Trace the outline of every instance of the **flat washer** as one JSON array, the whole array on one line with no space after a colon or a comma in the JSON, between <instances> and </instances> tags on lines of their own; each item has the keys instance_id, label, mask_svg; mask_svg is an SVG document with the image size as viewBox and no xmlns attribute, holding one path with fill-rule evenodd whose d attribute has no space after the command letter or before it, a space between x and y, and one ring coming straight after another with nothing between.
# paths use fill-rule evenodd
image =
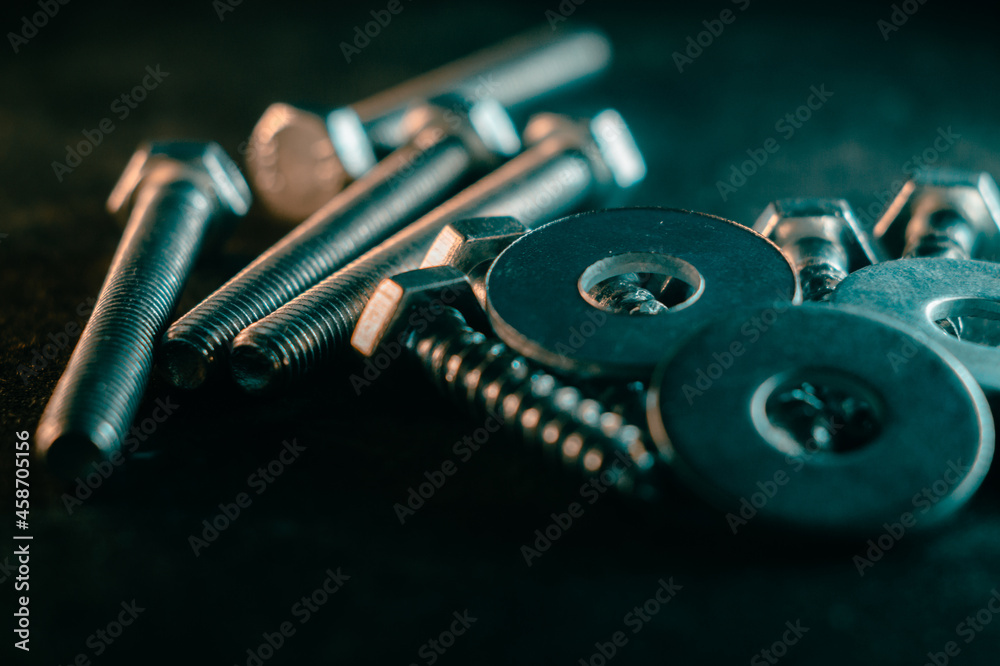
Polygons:
<instances>
[{"instance_id":1,"label":"flat washer","mask_svg":"<svg viewBox=\"0 0 1000 666\"><path fill-rule=\"evenodd\" d=\"M833 293L830 302L839 305L852 305L896 318L913 327L923 335L940 344L961 361L968 368L984 390L991 395L1000 393L1000 348L991 344L979 344L952 336L934 322L951 317L977 316L1000 321L1000 264L984 261L935 258L911 258L880 263L860 270L847 277Z\"/></svg>"},{"instance_id":2,"label":"flat washer","mask_svg":"<svg viewBox=\"0 0 1000 666\"><path fill-rule=\"evenodd\" d=\"M741 309L703 328L657 368L648 399L647 417L655 445L691 487L730 515L811 530L826 534L871 533L883 530L883 523L900 523L907 512L921 528L950 514L967 500L983 480L993 455L994 424L984 395L966 368L940 345L920 341L909 328L892 319L855 308L804 303L763 324L759 309ZM877 427L863 444L849 450L826 449L791 437L789 429L776 428L769 400L801 382L849 387L852 399L865 398L876 415ZM893 355L911 349L903 364ZM740 353L729 357L735 341L741 343ZM743 501L756 510L747 517Z\"/></svg>"},{"instance_id":3,"label":"flat washer","mask_svg":"<svg viewBox=\"0 0 1000 666\"><path fill-rule=\"evenodd\" d=\"M589 212L564 218L538 228L512 243L497 259L487 275L487 310L493 328L503 341L530 359L581 376L605 376L647 378L656 364L680 338L720 313L748 304L786 303L798 297L796 276L790 263L775 245L747 227L713 216L680 210L653 208L628 208ZM640 315L606 311L584 297L584 292L604 277L629 272L672 273L691 285L696 296L662 314Z\"/></svg>"}]
</instances>

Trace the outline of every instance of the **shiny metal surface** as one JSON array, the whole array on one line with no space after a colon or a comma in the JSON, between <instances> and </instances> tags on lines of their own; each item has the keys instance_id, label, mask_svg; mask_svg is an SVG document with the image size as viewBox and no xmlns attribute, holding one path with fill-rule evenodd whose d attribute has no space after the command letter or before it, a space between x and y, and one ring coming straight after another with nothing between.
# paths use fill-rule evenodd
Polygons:
<instances>
[{"instance_id":1,"label":"shiny metal surface","mask_svg":"<svg viewBox=\"0 0 1000 666\"><path fill-rule=\"evenodd\" d=\"M421 128L410 143L389 155L378 167L346 189L198 305L175 322L164 335L160 358L166 374L173 385L191 390L203 384L227 362L230 344L240 331L280 307L452 194L469 175L499 162L503 155L495 151L520 147L510 119L500 108L491 104L487 115L476 126L433 104L415 108L407 121ZM480 133L486 123L490 128L485 131L492 137L507 134L515 145L484 142Z\"/></svg>"},{"instance_id":2,"label":"shiny metal surface","mask_svg":"<svg viewBox=\"0 0 1000 666\"><path fill-rule=\"evenodd\" d=\"M846 278L834 293L830 302L839 305L852 305L892 317L905 323L945 348L965 365L984 389L991 394L1000 391L1000 340L996 333L1000 328L1000 264L982 261L939 258L916 258L886 262L863 269ZM982 336L962 331L963 320L968 321L967 326L982 322Z\"/></svg>"},{"instance_id":3,"label":"shiny metal surface","mask_svg":"<svg viewBox=\"0 0 1000 666\"><path fill-rule=\"evenodd\" d=\"M908 515L921 528L947 517L968 500L984 478L994 451L994 425L985 397L966 368L942 346L890 318L849 307L832 308L824 304L803 304L766 318L760 308L739 309L701 329L657 368L649 395L648 416L653 439L680 477L729 516L737 516L752 501L753 516L773 524L831 535L876 532ZM915 499L932 487L936 494L920 503ZM766 329L750 323L766 321ZM743 346L737 355L732 345Z\"/></svg>"},{"instance_id":4,"label":"shiny metal surface","mask_svg":"<svg viewBox=\"0 0 1000 666\"><path fill-rule=\"evenodd\" d=\"M594 124L546 114L530 121L526 134L536 141L529 149L399 233L380 244L278 310L241 332L233 342L232 367L235 379L243 389L254 392L277 388L333 359L343 349L366 302L383 278L417 268L442 227L463 217L512 216L530 228L581 207L607 201L623 191L622 183L636 184L646 170L628 129L617 113L608 110L600 115L605 134L600 145L591 133ZM618 155L632 155L637 162L604 161L610 148Z\"/></svg>"},{"instance_id":5,"label":"shiny metal surface","mask_svg":"<svg viewBox=\"0 0 1000 666\"><path fill-rule=\"evenodd\" d=\"M499 338L531 360L580 376L611 376L646 379L657 362L691 331L722 312L751 303L785 303L797 298L796 276L788 260L774 245L756 233L736 223L703 214L660 208L635 208L589 212L555 221L522 237L505 250L494 263L487 278L488 315ZM665 274L691 286L685 300L656 314L632 314L607 310L588 293L603 280L627 273Z\"/></svg>"},{"instance_id":6,"label":"shiny metal surface","mask_svg":"<svg viewBox=\"0 0 1000 666\"><path fill-rule=\"evenodd\" d=\"M154 346L200 249L215 227L225 226L226 218L245 214L250 205L249 189L235 164L216 143L166 142L143 145L130 161L106 204L111 212L130 211L128 221L91 316L44 411L37 430L37 449L55 473L72 478L89 462L117 456L142 397L153 363Z\"/></svg>"},{"instance_id":7,"label":"shiny metal surface","mask_svg":"<svg viewBox=\"0 0 1000 666\"><path fill-rule=\"evenodd\" d=\"M877 224L874 230L875 237L882 242L892 257L912 257L935 256L960 259L1000 260L1000 192L990 173L937 168L920 170L905 184Z\"/></svg>"},{"instance_id":8,"label":"shiny metal surface","mask_svg":"<svg viewBox=\"0 0 1000 666\"><path fill-rule=\"evenodd\" d=\"M599 478L608 486L650 502L659 498L667 477L663 458L647 445L643 429L627 422L623 417L532 365L502 343L470 328L461 313L479 308L465 275L455 267L441 266L406 272L382 281L361 315L352 343L366 357L380 353L389 345L399 345L417 359L430 379L446 394L477 413L491 417L509 433L548 458L587 478ZM435 317L427 317L428 308L437 308ZM413 329L414 317L420 321L420 329Z\"/></svg>"},{"instance_id":9,"label":"shiny metal surface","mask_svg":"<svg viewBox=\"0 0 1000 666\"><path fill-rule=\"evenodd\" d=\"M800 198L778 200L771 203L755 222L753 229L776 244L791 261L797 273L805 301L826 301L837 284L853 271L879 261L881 257L875 245L863 230L849 203L844 199Z\"/></svg>"},{"instance_id":10,"label":"shiny metal surface","mask_svg":"<svg viewBox=\"0 0 1000 666\"><path fill-rule=\"evenodd\" d=\"M611 44L601 32L591 29L562 29L556 33L547 28L529 31L351 105L333 110L324 117L284 104L275 104L267 109L253 130L246 164L257 195L269 210L281 218L299 222L320 208L351 179L359 177L376 164L376 148L391 150L403 145L410 137L403 118L413 104L448 94L471 104L491 97L509 110L536 102L542 96L587 79L606 69L611 59Z\"/></svg>"}]
</instances>

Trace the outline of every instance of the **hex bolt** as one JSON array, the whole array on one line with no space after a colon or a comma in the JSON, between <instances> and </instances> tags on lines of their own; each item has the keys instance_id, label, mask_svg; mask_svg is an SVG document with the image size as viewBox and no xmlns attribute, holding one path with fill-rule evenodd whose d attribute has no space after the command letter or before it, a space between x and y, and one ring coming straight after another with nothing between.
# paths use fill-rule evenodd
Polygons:
<instances>
[{"instance_id":1,"label":"hex bolt","mask_svg":"<svg viewBox=\"0 0 1000 666\"><path fill-rule=\"evenodd\" d=\"M144 145L134 154L106 203L111 212L131 210L128 221L92 314L43 413L36 434L37 450L55 474L69 478L81 472L87 463L117 455L140 402L152 367L154 347L203 242L229 221L246 213L250 204L250 190L235 164L217 143L167 142Z\"/></svg>"},{"instance_id":2,"label":"hex bolt","mask_svg":"<svg viewBox=\"0 0 1000 666\"><path fill-rule=\"evenodd\" d=\"M530 31L343 108L336 109L322 117L280 102L267 108L252 132L246 166L261 200L277 217L297 221L306 218L337 194L348 180L358 178L375 165L375 148L392 150L405 144L411 136L404 120L407 109L418 101L446 95L473 102L492 97L505 107L517 110L571 84L586 80L607 68L611 57L611 44L603 34L593 29L561 30L556 34L547 29Z\"/></svg>"},{"instance_id":3,"label":"hex bolt","mask_svg":"<svg viewBox=\"0 0 1000 666\"><path fill-rule=\"evenodd\" d=\"M535 116L526 128L525 139L532 147L424 217L239 334L234 341L231 365L237 383L250 393L278 388L334 359L349 338L363 307L383 277L418 268L438 232L447 224L462 217L512 216L530 228L584 205L607 202L644 179L645 164L620 114L607 109L585 123L549 113Z\"/></svg>"},{"instance_id":4,"label":"hex bolt","mask_svg":"<svg viewBox=\"0 0 1000 666\"><path fill-rule=\"evenodd\" d=\"M366 357L380 353L386 343L401 345L443 392L481 414L494 416L510 431L527 444L585 476L598 477L619 490L650 502L659 499L666 479L665 460L646 444L644 431L618 414L531 364L498 340L489 338L470 327L461 311L480 308L465 274L453 266L439 266L403 273L382 281L361 316L353 343Z\"/></svg>"},{"instance_id":5,"label":"hex bolt","mask_svg":"<svg viewBox=\"0 0 1000 666\"><path fill-rule=\"evenodd\" d=\"M406 121L420 129L408 144L392 153L374 169L332 199L327 204L172 325L164 336L161 352L162 365L171 384L191 390L207 382L228 359L229 346L241 330L268 315L438 203L463 183L469 176L520 150L520 140L508 115L494 100L484 100L473 105L462 117L432 103L411 110Z\"/></svg>"},{"instance_id":6,"label":"hex bolt","mask_svg":"<svg viewBox=\"0 0 1000 666\"><path fill-rule=\"evenodd\" d=\"M755 222L753 228L778 246L796 268L804 301L826 301L840 282L855 270L880 261L878 249L863 230L849 203L842 199L799 198L778 200L771 203Z\"/></svg>"},{"instance_id":7,"label":"hex bolt","mask_svg":"<svg viewBox=\"0 0 1000 666\"><path fill-rule=\"evenodd\" d=\"M917 172L903 187L874 228L874 234L885 246L893 257L913 258L918 257L934 257L958 259L982 259L990 261L1000 261L1000 192L990 173L942 169L924 169Z\"/></svg>"}]
</instances>

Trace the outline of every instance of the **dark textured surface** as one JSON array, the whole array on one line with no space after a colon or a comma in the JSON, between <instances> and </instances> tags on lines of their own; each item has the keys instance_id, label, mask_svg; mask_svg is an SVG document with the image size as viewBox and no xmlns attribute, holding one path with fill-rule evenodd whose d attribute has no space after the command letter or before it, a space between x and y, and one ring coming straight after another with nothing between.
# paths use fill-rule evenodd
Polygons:
<instances>
[{"instance_id":1,"label":"dark textured surface","mask_svg":"<svg viewBox=\"0 0 1000 666\"><path fill-rule=\"evenodd\" d=\"M154 381L139 414L145 420L164 395L180 406L139 448L140 455L70 514L37 466L32 477L31 661L66 665L82 652L96 663L239 663L285 620L297 631L268 663L428 663L419 647L449 627L452 612L467 609L477 620L439 663L584 663L618 630L629 636L614 663L745 663L781 637L786 620L810 627L782 663L922 663L952 640L962 649L954 663L995 663L1000 633L995 621L967 642L956 626L985 605L1000 581L997 487L987 487L955 521L926 539L909 533L861 578L851 560L865 545L820 545L761 536L753 523L733 538L721 516L705 519L702 531L680 529L690 510L678 509L678 519L640 517L613 497L588 505L573 481L560 481L498 437L464 463L451 445L481 428L398 367L356 395L347 378L354 366L278 398L246 398L221 389L187 396ZM341 104L537 23L558 3L476 9L469 3L411 2L349 65L337 46L385 2L319 9L295 4L280 12L250 0L219 18L209 1L178 6L68 4L15 54L4 38L0 114L0 461L4 515L8 517L14 432L33 429L69 355L68 348L23 382L16 369L69 322L83 323L77 306L96 295L121 229L103 210L103 201L138 141L151 137L216 138L235 155L264 106L275 100ZM932 146L939 129L960 135L937 163L1000 172L995 18L929 1L885 42L875 22L891 14L889 2L801 15L751 3L683 73L670 58L728 3L671 11L588 0L570 18L604 25L618 48L614 74L591 92L553 104L554 110L586 111L614 104L630 122L648 159L650 176L632 203L694 209L749 223L773 197L839 194L865 210L904 176L910 156ZM202 260L178 307L184 312L285 232L256 209L222 253ZM582 501L586 513L528 568L519 550L572 501ZM447 459L458 471L402 526L392 507ZM243 491L253 502L210 546L194 555L187 539ZM116 128L60 183L50 165L108 116ZM773 136L781 148L724 202L715 184ZM339 566L351 579L304 625L291 607ZM636 635L623 617L671 577L684 589ZM146 609L100 656L88 637L117 617L120 602L133 600ZM788 139L774 125L823 84L834 96ZM251 473L275 458L287 438L307 448L260 496ZM123 120L111 102L141 81L147 64L170 74ZM26 2L5 12L4 34L38 6ZM11 563L8 518L0 528L0 565ZM25 661L6 630L3 663ZM0 574L8 628L13 577Z\"/></svg>"}]
</instances>

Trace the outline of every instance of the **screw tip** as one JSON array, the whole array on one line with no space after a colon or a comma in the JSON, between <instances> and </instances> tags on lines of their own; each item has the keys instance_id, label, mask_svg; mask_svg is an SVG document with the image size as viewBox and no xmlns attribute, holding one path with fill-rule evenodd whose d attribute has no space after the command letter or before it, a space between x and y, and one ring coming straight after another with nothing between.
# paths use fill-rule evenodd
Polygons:
<instances>
[{"instance_id":1,"label":"screw tip","mask_svg":"<svg viewBox=\"0 0 1000 666\"><path fill-rule=\"evenodd\" d=\"M93 470L93 466L107 458L106 449L102 444L107 444L107 437L101 437L100 430L107 430L106 434L110 434L110 426L106 424L94 432L86 432L61 428L54 423L42 421L36 434L37 452L50 472L59 479L68 480L82 477Z\"/></svg>"},{"instance_id":2,"label":"screw tip","mask_svg":"<svg viewBox=\"0 0 1000 666\"><path fill-rule=\"evenodd\" d=\"M240 388L249 393L256 394L266 392L274 386L281 372L282 366L281 360L275 352L269 348L252 344L234 345L231 357L231 370L233 378Z\"/></svg>"},{"instance_id":3,"label":"screw tip","mask_svg":"<svg viewBox=\"0 0 1000 666\"><path fill-rule=\"evenodd\" d=\"M187 390L194 390L203 385L208 378L212 360L207 352L196 344L183 338L173 338L162 341L160 352L160 364L162 372L170 383L175 387Z\"/></svg>"}]
</instances>

